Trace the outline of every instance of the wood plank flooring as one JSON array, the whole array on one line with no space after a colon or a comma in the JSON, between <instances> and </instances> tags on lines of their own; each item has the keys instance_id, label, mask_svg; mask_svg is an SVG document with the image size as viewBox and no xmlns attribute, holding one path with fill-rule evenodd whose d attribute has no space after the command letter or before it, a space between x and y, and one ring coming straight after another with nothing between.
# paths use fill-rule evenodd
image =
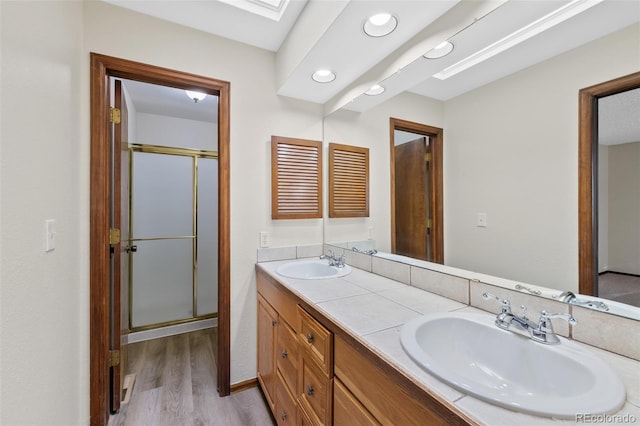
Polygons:
<instances>
[{"instance_id":1,"label":"wood plank flooring","mask_svg":"<svg viewBox=\"0 0 640 426\"><path fill-rule=\"evenodd\" d=\"M194 332L136 343L128 345L129 367L126 374L136 373L136 381L128 404L124 404L117 414L110 416L109 426L141 426L145 425L162 426L253 426L274 425L273 421L260 390L255 388L233 394L224 398L219 397L216 388L215 348L217 328L212 328Z\"/></svg>"},{"instance_id":2,"label":"wood plank flooring","mask_svg":"<svg viewBox=\"0 0 640 426\"><path fill-rule=\"evenodd\" d=\"M638 307L640 307L640 277L633 275L629 275L612 272L608 272L599 275L598 282L599 296L607 299L616 301Z\"/></svg>"}]
</instances>

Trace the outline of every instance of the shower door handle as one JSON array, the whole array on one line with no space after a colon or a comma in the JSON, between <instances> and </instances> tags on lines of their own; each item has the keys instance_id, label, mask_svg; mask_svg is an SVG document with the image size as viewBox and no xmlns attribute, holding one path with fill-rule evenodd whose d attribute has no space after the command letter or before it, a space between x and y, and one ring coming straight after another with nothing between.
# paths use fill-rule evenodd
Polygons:
<instances>
[{"instance_id":1,"label":"shower door handle","mask_svg":"<svg viewBox=\"0 0 640 426\"><path fill-rule=\"evenodd\" d=\"M128 253L133 253L137 252L137 245L133 245L129 246L126 246L125 248L125 252Z\"/></svg>"}]
</instances>

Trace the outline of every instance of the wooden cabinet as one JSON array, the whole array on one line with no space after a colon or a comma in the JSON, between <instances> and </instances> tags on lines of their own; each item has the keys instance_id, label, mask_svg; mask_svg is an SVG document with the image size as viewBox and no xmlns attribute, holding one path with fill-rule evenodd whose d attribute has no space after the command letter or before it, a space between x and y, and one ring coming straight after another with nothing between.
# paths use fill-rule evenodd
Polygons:
<instances>
[{"instance_id":1,"label":"wooden cabinet","mask_svg":"<svg viewBox=\"0 0 640 426\"><path fill-rule=\"evenodd\" d=\"M297 333L298 325L296 300L268 278L261 273L258 273L258 348L257 377L274 416L279 425L299 425L296 399L297 383L298 346Z\"/></svg>"},{"instance_id":2,"label":"wooden cabinet","mask_svg":"<svg viewBox=\"0 0 640 426\"><path fill-rule=\"evenodd\" d=\"M347 426L394 425L460 425L477 423L449 403L423 390L360 343L354 340L332 322L323 317L315 318L299 305L304 305L273 278L257 267L258 307L258 379L278 425L320 426L325 425Z\"/></svg>"},{"instance_id":3,"label":"wooden cabinet","mask_svg":"<svg viewBox=\"0 0 640 426\"><path fill-rule=\"evenodd\" d=\"M275 359L275 347L278 316L276 311L258 294L258 313L257 317L258 325L258 355L257 376L271 409L274 410L275 406L275 398L276 370L274 361Z\"/></svg>"},{"instance_id":4,"label":"wooden cabinet","mask_svg":"<svg viewBox=\"0 0 640 426\"><path fill-rule=\"evenodd\" d=\"M338 378L334 378L333 395L333 419L336 426L344 425L357 426L378 426L380 424L373 416L357 399Z\"/></svg>"},{"instance_id":5,"label":"wooden cabinet","mask_svg":"<svg viewBox=\"0 0 640 426\"><path fill-rule=\"evenodd\" d=\"M300 351L298 375L298 399L301 410L305 412L312 425L332 425L332 395L333 359L333 334L303 309L299 307L298 312L300 320L299 342L300 346Z\"/></svg>"},{"instance_id":6,"label":"wooden cabinet","mask_svg":"<svg viewBox=\"0 0 640 426\"><path fill-rule=\"evenodd\" d=\"M378 358L358 348L344 339L336 337L334 344L334 367L336 378L342 382L349 391L367 411L371 413L377 422L384 425L440 425L444 426L473 424L472 420L462 417L462 413L454 412L440 399L421 390L385 364Z\"/></svg>"},{"instance_id":7,"label":"wooden cabinet","mask_svg":"<svg viewBox=\"0 0 640 426\"><path fill-rule=\"evenodd\" d=\"M276 395L276 404L275 409L273 412L279 426L292 425L298 425L299 423L295 397L291 394L290 389L287 385L284 378L278 370L277 374Z\"/></svg>"}]
</instances>

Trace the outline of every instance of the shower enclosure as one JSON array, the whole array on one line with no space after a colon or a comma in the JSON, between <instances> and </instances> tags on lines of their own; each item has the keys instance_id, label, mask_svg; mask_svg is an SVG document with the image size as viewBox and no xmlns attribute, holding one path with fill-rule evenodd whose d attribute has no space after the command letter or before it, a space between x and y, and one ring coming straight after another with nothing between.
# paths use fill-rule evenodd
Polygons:
<instances>
[{"instance_id":1,"label":"shower enclosure","mask_svg":"<svg viewBox=\"0 0 640 426\"><path fill-rule=\"evenodd\" d=\"M218 171L217 152L194 149L140 144L130 144L130 236L130 309L129 324L132 331L153 328L217 316L218 237L217 232L218 193L217 182Z\"/></svg>"}]
</instances>

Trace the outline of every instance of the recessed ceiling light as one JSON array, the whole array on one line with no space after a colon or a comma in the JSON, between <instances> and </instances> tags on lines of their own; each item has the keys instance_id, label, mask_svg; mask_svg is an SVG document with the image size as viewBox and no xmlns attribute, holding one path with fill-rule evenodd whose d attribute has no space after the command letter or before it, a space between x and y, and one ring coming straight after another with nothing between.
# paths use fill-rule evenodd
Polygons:
<instances>
[{"instance_id":1,"label":"recessed ceiling light","mask_svg":"<svg viewBox=\"0 0 640 426\"><path fill-rule=\"evenodd\" d=\"M324 69L323 70L319 70L313 73L312 78L315 81L321 83L327 83L332 81L336 79L336 74L332 71Z\"/></svg>"},{"instance_id":2,"label":"recessed ceiling light","mask_svg":"<svg viewBox=\"0 0 640 426\"><path fill-rule=\"evenodd\" d=\"M207 94L205 93L195 91L185 90L186 94L190 98L196 103L206 98Z\"/></svg>"},{"instance_id":3,"label":"recessed ceiling light","mask_svg":"<svg viewBox=\"0 0 640 426\"><path fill-rule=\"evenodd\" d=\"M385 90L385 88L379 85L375 85L365 92L365 94L370 96L374 96L382 94Z\"/></svg>"},{"instance_id":4,"label":"recessed ceiling light","mask_svg":"<svg viewBox=\"0 0 640 426\"><path fill-rule=\"evenodd\" d=\"M541 33L602 2L604 0L574 0L569 3L512 33L501 39L437 73L433 77L443 80L447 79L500 53L536 35Z\"/></svg>"},{"instance_id":5,"label":"recessed ceiling light","mask_svg":"<svg viewBox=\"0 0 640 426\"><path fill-rule=\"evenodd\" d=\"M363 31L368 35L374 37L380 37L385 36L389 34L394 31L398 23L397 18L392 15L388 13L379 13L369 17L365 22L363 26Z\"/></svg>"},{"instance_id":6,"label":"recessed ceiling light","mask_svg":"<svg viewBox=\"0 0 640 426\"><path fill-rule=\"evenodd\" d=\"M445 41L437 46L430 50L425 54L423 56L428 59L436 59L441 58L449 54L454 50L454 46L450 41Z\"/></svg>"}]
</instances>

